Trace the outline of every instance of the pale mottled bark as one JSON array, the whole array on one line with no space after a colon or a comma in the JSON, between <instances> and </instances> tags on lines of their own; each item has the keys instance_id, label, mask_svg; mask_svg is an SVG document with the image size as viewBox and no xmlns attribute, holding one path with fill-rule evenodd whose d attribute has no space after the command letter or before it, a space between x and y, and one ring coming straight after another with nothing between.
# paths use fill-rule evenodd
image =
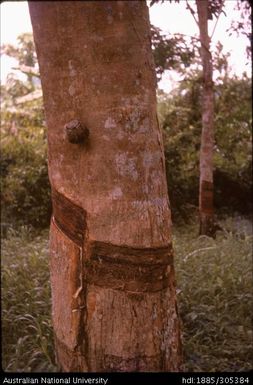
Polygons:
<instances>
[{"instance_id":1,"label":"pale mottled bark","mask_svg":"<svg viewBox=\"0 0 253 385\"><path fill-rule=\"evenodd\" d=\"M199 23L199 27L201 43L201 54L203 69L203 82L202 105L202 129L200 155L200 174L199 197L200 227L200 234L213 235L214 228L213 221L214 212L213 207L213 157L214 135L214 105L213 78L212 58L210 50L210 39L208 35L208 0L196 0Z\"/></svg>"},{"instance_id":2,"label":"pale mottled bark","mask_svg":"<svg viewBox=\"0 0 253 385\"><path fill-rule=\"evenodd\" d=\"M156 115L155 75L150 43L150 29L146 2L134 1L72 2L33 2L29 4L40 69L48 130L49 160L49 174L52 187L54 213L50 229L51 270L53 317L58 365L65 371L179 371L181 359L178 314L177 316L170 227L171 223L165 173L162 139ZM72 119L77 119L90 130L88 142L75 144L69 142L64 127Z\"/></svg>"}]
</instances>

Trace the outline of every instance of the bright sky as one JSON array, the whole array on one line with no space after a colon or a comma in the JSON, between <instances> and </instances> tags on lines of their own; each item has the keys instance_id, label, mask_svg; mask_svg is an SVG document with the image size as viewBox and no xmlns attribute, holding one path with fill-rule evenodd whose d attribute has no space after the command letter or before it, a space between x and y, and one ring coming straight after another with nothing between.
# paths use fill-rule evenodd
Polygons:
<instances>
[{"instance_id":1,"label":"bright sky","mask_svg":"<svg viewBox=\"0 0 253 385\"><path fill-rule=\"evenodd\" d=\"M212 40L214 45L219 39L224 47L225 52L231 52L231 57L230 64L233 71L239 75L246 71L250 77L251 72L251 68L245 55L245 48L247 43L247 38L240 36L239 38L234 35L230 36L226 31L230 26L232 19L236 20L240 17L239 12L234 10L236 4L236 0L225 0L225 11L227 15L221 14ZM165 31L172 33L180 33L193 36L198 33L198 28L191 14L186 8L186 1L182 0L178 3L171 3L168 1L162 4L156 4L150 8L150 19L151 23ZM32 28L28 9L28 5L26 1L7 1L1 4L1 44L9 43L16 45L18 35L25 32L31 32ZM1 59L1 82L4 82L8 73L15 64L14 60L9 58L4 55ZM171 83L173 74L167 73L161 82L160 86L166 90L170 89L169 83ZM214 26L215 20L209 23L210 32L212 32ZM190 4L194 5L195 1L190 0Z\"/></svg>"}]
</instances>

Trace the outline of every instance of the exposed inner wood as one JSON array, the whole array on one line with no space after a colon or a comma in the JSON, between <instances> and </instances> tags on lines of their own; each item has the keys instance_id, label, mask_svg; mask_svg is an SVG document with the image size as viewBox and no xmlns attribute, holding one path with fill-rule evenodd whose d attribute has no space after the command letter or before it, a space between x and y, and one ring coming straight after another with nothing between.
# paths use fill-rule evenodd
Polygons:
<instances>
[{"instance_id":1,"label":"exposed inner wood","mask_svg":"<svg viewBox=\"0 0 253 385\"><path fill-rule=\"evenodd\" d=\"M54 251L51 255L51 275L53 300L53 320L55 332L55 342L57 361L61 370L67 371L142 371L179 370L181 359L180 347L181 343L178 328L178 319L175 299L174 276L174 270L172 265L172 252L170 246L155 250L151 248L133 248L125 246L112 245L101 242L91 241L89 247L85 244L81 247L71 239L58 226L54 217L51 229L51 247ZM171 333L170 344L166 345L167 333ZM134 256L140 259L140 265L134 260ZM104 329L109 331L103 339ZM106 337L106 350L102 347ZM61 199L68 205L70 200ZM109 311L111 317L107 317Z\"/></svg>"},{"instance_id":2,"label":"exposed inner wood","mask_svg":"<svg viewBox=\"0 0 253 385\"><path fill-rule=\"evenodd\" d=\"M165 246L157 248L137 248L126 246L109 244L104 242L100 242L91 240L89 243L89 253L91 256L91 258L95 258L100 257L104 259L110 258L111 262L116 261L114 262L132 264L140 266L141 265L165 265L171 263L172 253L172 244ZM110 249L110 254L108 254L108 249Z\"/></svg>"},{"instance_id":3,"label":"exposed inner wood","mask_svg":"<svg viewBox=\"0 0 253 385\"><path fill-rule=\"evenodd\" d=\"M130 265L118 263L114 263L98 258L98 261L86 261L85 265L86 273L86 279L88 283L104 287L110 287L114 289L135 292L155 292L163 289L169 285L168 277L168 266L157 266L155 265L151 266L139 267L135 265Z\"/></svg>"},{"instance_id":4,"label":"exposed inner wood","mask_svg":"<svg viewBox=\"0 0 253 385\"><path fill-rule=\"evenodd\" d=\"M201 207L201 211L204 215L205 214L213 215L213 210L214 212L213 205L213 183L208 181L203 180L201 184L201 197L200 195L201 201L200 200Z\"/></svg>"},{"instance_id":5,"label":"exposed inner wood","mask_svg":"<svg viewBox=\"0 0 253 385\"><path fill-rule=\"evenodd\" d=\"M83 209L72 202L67 198L54 189L52 189L52 193L53 215L56 223L59 228L72 240L80 246L84 245L83 244L84 238L84 233L86 225L86 214Z\"/></svg>"},{"instance_id":6,"label":"exposed inner wood","mask_svg":"<svg viewBox=\"0 0 253 385\"><path fill-rule=\"evenodd\" d=\"M154 292L162 290L168 286L169 282L168 278L169 266L173 264L173 254L171 244L158 248L134 248L127 246L113 245L108 243L91 240L87 242L85 249L83 265L84 273L84 278L86 283L93 284L104 287L109 287L114 289L135 292ZM54 214L54 220L56 224L64 234L79 246L83 248L83 244L86 230L86 214L84 210L72 202L60 193L53 189L52 195Z\"/></svg>"}]
</instances>

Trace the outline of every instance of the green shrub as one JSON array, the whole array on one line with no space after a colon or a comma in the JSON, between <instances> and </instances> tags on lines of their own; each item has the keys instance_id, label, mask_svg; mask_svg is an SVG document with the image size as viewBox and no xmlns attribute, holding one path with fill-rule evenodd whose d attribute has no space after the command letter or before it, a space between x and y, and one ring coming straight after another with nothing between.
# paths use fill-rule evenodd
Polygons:
<instances>
[{"instance_id":1,"label":"green shrub","mask_svg":"<svg viewBox=\"0 0 253 385\"><path fill-rule=\"evenodd\" d=\"M43 136L43 132L38 132L36 137L31 137L23 132L16 136L4 135L2 142L1 189L2 211L3 216L2 221L10 223L15 223L30 224L39 228L48 227L51 213L50 186L48 176L46 154L46 144Z\"/></svg>"},{"instance_id":2,"label":"green shrub","mask_svg":"<svg viewBox=\"0 0 253 385\"><path fill-rule=\"evenodd\" d=\"M252 191L252 135L251 80L244 74L241 78L233 77L227 77L218 79L215 84L215 116L214 127L215 133L214 160L214 199L216 208L245 213L252 210L252 203L251 199ZM188 217L188 209L184 204L198 205L199 165L199 157L201 130L201 78L196 71L181 81L180 86L168 95L160 92L158 96L158 113L164 136L165 152L168 185L174 222L180 216Z\"/></svg>"},{"instance_id":3,"label":"green shrub","mask_svg":"<svg viewBox=\"0 0 253 385\"><path fill-rule=\"evenodd\" d=\"M1 116L2 120L1 153L1 184L2 220L8 226L13 225L28 224L40 228L48 226L51 213L50 190L47 172L46 147L46 131L45 127L41 85L37 68L37 61L32 33L24 33L18 37L18 43L17 48L9 44L2 47L2 52L18 61L17 68L26 75L26 80L21 79L13 73L9 73L5 84L1 84Z\"/></svg>"}]
</instances>

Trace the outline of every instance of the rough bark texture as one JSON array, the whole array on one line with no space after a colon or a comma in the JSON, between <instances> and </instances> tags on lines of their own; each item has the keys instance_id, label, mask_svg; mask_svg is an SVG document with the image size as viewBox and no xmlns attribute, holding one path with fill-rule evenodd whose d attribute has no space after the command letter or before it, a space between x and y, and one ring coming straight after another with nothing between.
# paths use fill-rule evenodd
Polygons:
<instances>
[{"instance_id":1,"label":"rough bark texture","mask_svg":"<svg viewBox=\"0 0 253 385\"><path fill-rule=\"evenodd\" d=\"M49 158L49 176L52 187L53 213L50 234L52 296L53 304L53 321L58 364L63 371L176 371L180 369L181 355L178 314L177 313L170 227L171 223L166 181L162 139L156 115L155 75L150 43L150 29L147 5L141 1L73 1L69 2L30 2L29 6L40 68L48 132ZM84 143L71 143L66 136L64 127L74 119L89 130L89 139Z\"/></svg>"},{"instance_id":2,"label":"rough bark texture","mask_svg":"<svg viewBox=\"0 0 253 385\"><path fill-rule=\"evenodd\" d=\"M199 198L200 226L200 234L214 236L214 220L213 197L213 157L214 135L214 103L213 80L212 58L210 50L210 40L208 34L208 0L196 0L199 23L199 27L201 43L201 54L203 69L203 83L202 106L202 129L200 155L200 175Z\"/></svg>"}]
</instances>

